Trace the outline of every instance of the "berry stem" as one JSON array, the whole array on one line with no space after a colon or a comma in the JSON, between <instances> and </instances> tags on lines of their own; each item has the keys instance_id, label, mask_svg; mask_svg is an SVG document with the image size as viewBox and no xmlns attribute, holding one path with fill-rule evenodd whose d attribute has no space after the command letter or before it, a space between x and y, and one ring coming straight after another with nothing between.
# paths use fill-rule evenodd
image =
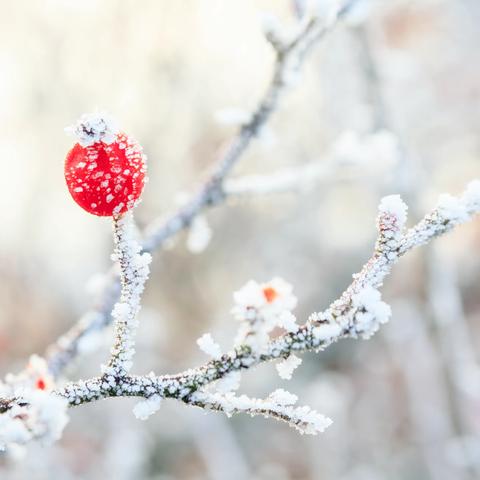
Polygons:
<instances>
[{"instance_id":1,"label":"berry stem","mask_svg":"<svg viewBox=\"0 0 480 480\"><path fill-rule=\"evenodd\" d=\"M138 324L137 317L141 307L141 299L145 283L149 274L149 264L151 260L150 254L141 252L141 247L134 237L134 230L133 215L131 211L113 218L113 225L114 251L112 259L118 263L120 270L121 292L120 298L113 308L112 315L115 320L115 341L111 351L111 355L108 365L104 370L105 374L117 377L123 377L130 371L135 350L135 335Z\"/></svg>"}]
</instances>

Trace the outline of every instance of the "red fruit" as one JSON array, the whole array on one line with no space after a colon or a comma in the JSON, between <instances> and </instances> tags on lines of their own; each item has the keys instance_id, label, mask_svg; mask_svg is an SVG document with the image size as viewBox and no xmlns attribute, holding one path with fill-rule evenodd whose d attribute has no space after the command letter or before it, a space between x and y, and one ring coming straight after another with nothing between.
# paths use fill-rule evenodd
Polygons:
<instances>
[{"instance_id":1,"label":"red fruit","mask_svg":"<svg viewBox=\"0 0 480 480\"><path fill-rule=\"evenodd\" d=\"M45 390L46 388L46 383L44 379L40 378L36 381L36 388L41 390Z\"/></svg>"},{"instance_id":2,"label":"red fruit","mask_svg":"<svg viewBox=\"0 0 480 480\"><path fill-rule=\"evenodd\" d=\"M140 145L124 133L109 133L108 144L106 135L102 141L103 132L89 130L92 126L87 122L83 122L76 129L81 131L80 141L83 145L78 143L68 152L65 163L65 177L69 191L73 198L83 209L92 214L100 216L118 216L134 207L140 196L144 187L146 170L145 159ZM84 141L87 136L92 137L95 141ZM96 118L94 127L100 125Z\"/></svg>"}]
</instances>

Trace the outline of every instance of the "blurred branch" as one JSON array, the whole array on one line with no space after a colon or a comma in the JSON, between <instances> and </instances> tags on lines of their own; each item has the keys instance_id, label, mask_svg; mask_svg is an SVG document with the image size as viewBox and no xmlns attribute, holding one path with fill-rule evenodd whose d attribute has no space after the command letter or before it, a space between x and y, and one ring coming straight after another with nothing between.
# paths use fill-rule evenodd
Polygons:
<instances>
[{"instance_id":1,"label":"blurred branch","mask_svg":"<svg viewBox=\"0 0 480 480\"><path fill-rule=\"evenodd\" d=\"M142 244L143 251L152 252L162 247L166 241L184 229L188 228L196 217L206 209L223 203L226 198L224 183L233 168L243 156L245 152L271 118L272 114L276 111L291 80L292 74L300 69L307 55L313 48L334 26L342 18L346 15L356 0L348 0L325 24L318 18L302 21L299 29L292 39L281 45L271 42L277 55L272 78L264 95L250 117L249 121L242 126L214 167L204 183L185 205L166 218L159 218L153 221L146 227ZM46 356L50 371L54 377L58 377L64 369L79 353L79 344L91 333L103 328L111 322L111 312L120 292L119 279L115 272L111 271L106 276L106 284L95 305L68 331L46 350Z\"/></svg>"},{"instance_id":2,"label":"blurred branch","mask_svg":"<svg viewBox=\"0 0 480 480\"><path fill-rule=\"evenodd\" d=\"M336 172L340 167L340 165L335 165L331 162L312 162L296 167L289 167L270 174L260 175L247 175L226 180L224 187L224 192L230 198L248 198L272 194L290 192L298 193L308 189L314 185L321 183L325 183L332 179L334 171Z\"/></svg>"}]
</instances>

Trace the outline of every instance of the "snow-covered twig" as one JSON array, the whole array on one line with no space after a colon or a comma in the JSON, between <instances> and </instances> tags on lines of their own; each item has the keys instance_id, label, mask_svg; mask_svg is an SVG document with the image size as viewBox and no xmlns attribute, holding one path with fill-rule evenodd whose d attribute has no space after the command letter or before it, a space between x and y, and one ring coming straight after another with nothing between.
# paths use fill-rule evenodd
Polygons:
<instances>
[{"instance_id":1,"label":"snow-covered twig","mask_svg":"<svg viewBox=\"0 0 480 480\"><path fill-rule=\"evenodd\" d=\"M134 229L132 213L128 212L119 218L114 218L113 222L115 250L111 258L119 264L120 271L121 293L120 299L115 305L112 312L112 316L115 320L115 342L111 352L111 356L108 366L104 368L104 372L116 377L125 375L131 368L135 342L134 335L138 323L137 316L140 309L141 296L143 292L145 283L148 278L151 255L141 251L141 247L134 238Z\"/></svg>"},{"instance_id":2,"label":"snow-covered twig","mask_svg":"<svg viewBox=\"0 0 480 480\"><path fill-rule=\"evenodd\" d=\"M219 393L210 393L200 392L195 394L188 400L188 404L209 410L224 412L229 416L239 413L245 413L251 416L262 416L266 418L272 418L286 423L303 434L315 434L324 431L332 422L330 419L306 406L296 407L294 405L297 400L296 396L279 388L271 394L268 398L264 399L251 398L245 395L237 396L231 392L225 394Z\"/></svg>"}]
</instances>

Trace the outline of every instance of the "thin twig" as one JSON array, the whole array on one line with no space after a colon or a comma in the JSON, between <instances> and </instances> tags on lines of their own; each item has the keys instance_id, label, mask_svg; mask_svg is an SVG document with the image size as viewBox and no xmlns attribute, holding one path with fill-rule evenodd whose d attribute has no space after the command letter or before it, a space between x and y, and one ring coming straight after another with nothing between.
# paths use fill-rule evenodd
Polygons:
<instances>
[{"instance_id":1,"label":"thin twig","mask_svg":"<svg viewBox=\"0 0 480 480\"><path fill-rule=\"evenodd\" d=\"M138 324L137 317L140 307L141 298L149 272L148 266L151 260L150 253L140 253L141 247L133 237L133 214L129 212L121 217L113 219L114 239L115 246L113 259L118 262L120 269L121 292L120 299L113 309L112 315L115 319L115 342L111 351L111 356L107 367L103 370L116 377L125 375L131 368L135 342L134 335Z\"/></svg>"}]
</instances>

